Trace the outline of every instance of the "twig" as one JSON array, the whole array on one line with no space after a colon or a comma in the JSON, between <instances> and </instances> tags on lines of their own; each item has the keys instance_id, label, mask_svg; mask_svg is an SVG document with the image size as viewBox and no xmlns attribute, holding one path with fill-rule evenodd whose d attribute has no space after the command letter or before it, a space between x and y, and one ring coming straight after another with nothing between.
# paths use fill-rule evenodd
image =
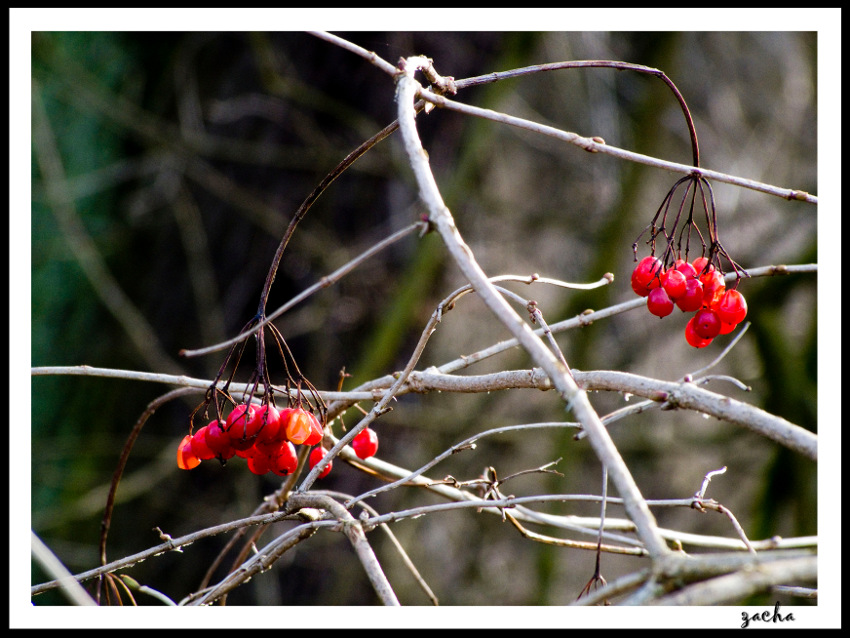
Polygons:
<instances>
[{"instance_id":1,"label":"twig","mask_svg":"<svg viewBox=\"0 0 850 638\"><path fill-rule=\"evenodd\" d=\"M313 31L306 32L354 53L362 57L392 77L399 71L396 67L381 58L375 52L369 51L349 41L334 35L327 32Z\"/></svg>"},{"instance_id":2,"label":"twig","mask_svg":"<svg viewBox=\"0 0 850 638\"><path fill-rule=\"evenodd\" d=\"M239 519L191 533L175 539L170 539L165 542L133 555L125 557L94 569L73 576L79 583L99 576L132 566L149 558L190 545L200 539L252 525L266 525L291 517L286 513L276 513ZM31 587L31 594L36 595L60 586L59 581L51 581Z\"/></svg>"},{"instance_id":3,"label":"twig","mask_svg":"<svg viewBox=\"0 0 850 638\"><path fill-rule=\"evenodd\" d=\"M730 184L762 192L789 200L794 200L817 204L817 197L801 190L783 188L744 178L716 171L668 161L637 153L606 144L599 141L535 122L454 101L426 90L422 90L415 95L437 106L465 114L513 126L541 134L573 144L587 151L601 153L622 159L669 171Z\"/></svg>"},{"instance_id":4,"label":"twig","mask_svg":"<svg viewBox=\"0 0 850 638\"><path fill-rule=\"evenodd\" d=\"M96 606L97 604L88 593L71 574L64 565L33 531L31 532L32 554L34 559L48 575L53 577L57 586L61 588L63 592L73 604L84 606Z\"/></svg>"},{"instance_id":5,"label":"twig","mask_svg":"<svg viewBox=\"0 0 850 638\"><path fill-rule=\"evenodd\" d=\"M423 466L400 479L391 483L364 493L346 502L344 507L350 508L367 498L371 498L379 494L409 483L447 458L463 450L474 449L477 441L488 436L518 431L524 431L543 428L553 428L578 427L578 424L566 422L555 422L553 423L535 423L495 428L478 433L452 446L435 457Z\"/></svg>"},{"instance_id":6,"label":"twig","mask_svg":"<svg viewBox=\"0 0 850 638\"><path fill-rule=\"evenodd\" d=\"M384 524L379 527L385 532L406 566L427 597L429 598L434 606L439 606L438 598L422 576L394 533L388 525ZM338 499L349 500L353 499L351 495L329 490L315 490L314 493L330 496ZM360 502L360 506L364 511L361 518L363 521L363 516L377 516L378 512L368 504Z\"/></svg>"},{"instance_id":7,"label":"twig","mask_svg":"<svg viewBox=\"0 0 850 638\"><path fill-rule=\"evenodd\" d=\"M221 598L240 585L248 581L254 575L269 568L275 562L287 551L302 541L312 536L319 528L334 525L335 521L312 521L296 527L277 537L235 571L230 573L218 584L208 589L198 598L192 599L188 604L195 606L210 604Z\"/></svg>"},{"instance_id":8,"label":"twig","mask_svg":"<svg viewBox=\"0 0 850 638\"><path fill-rule=\"evenodd\" d=\"M659 605L698 606L728 604L769 589L774 586L791 582L815 582L817 578L817 556L776 560L767 564L758 564L758 569L742 569L733 573L686 586L668 595L642 602L642 604Z\"/></svg>"},{"instance_id":9,"label":"twig","mask_svg":"<svg viewBox=\"0 0 850 638\"><path fill-rule=\"evenodd\" d=\"M399 602L376 557L365 535L365 526L351 515L342 505L330 497L319 494L308 494L295 492L290 497L288 504L289 508L321 508L329 512L342 525L342 530L351 542L377 594L384 605L393 606L398 606Z\"/></svg>"},{"instance_id":10,"label":"twig","mask_svg":"<svg viewBox=\"0 0 850 638\"><path fill-rule=\"evenodd\" d=\"M530 531L520 524L516 518L509 511L504 514L508 520L516 527L523 537L539 542L556 546L573 548L594 551L598 550L602 552L625 555L640 556L648 556L646 550L640 547L626 547L602 544L601 541L601 533L599 541L586 542L559 538L540 534Z\"/></svg>"},{"instance_id":11,"label":"twig","mask_svg":"<svg viewBox=\"0 0 850 638\"><path fill-rule=\"evenodd\" d=\"M101 524L101 528L99 549L101 565L105 565L107 561L106 554L106 542L111 523L116 493L128 459L136 440L140 434L143 427L149 418L159 407L167 402L191 392L190 388L178 388L167 393L150 402L132 429L124 446L118 463L113 475L108 494ZM100 583L97 594L97 599L100 600Z\"/></svg>"},{"instance_id":12,"label":"twig","mask_svg":"<svg viewBox=\"0 0 850 638\"><path fill-rule=\"evenodd\" d=\"M645 306L646 298L628 300L601 310L588 312L578 316L551 324L550 328L553 333L558 333L566 330L583 327L602 319ZM519 342L516 338L506 340L470 355L465 355L438 367L440 372L449 373L463 369L483 360L518 346ZM777 276L793 274L815 273L819 270L817 264L801 264L797 265L772 265L748 269L749 277L768 276ZM727 284L735 279L734 273L728 273L725 278ZM542 328L534 332L543 335Z\"/></svg>"},{"instance_id":13,"label":"twig","mask_svg":"<svg viewBox=\"0 0 850 638\"><path fill-rule=\"evenodd\" d=\"M752 405L701 388L692 383L678 383L655 380L650 381L637 375L614 371L581 372L575 371L576 380L587 389L627 392L665 403L670 408L684 408L707 414L746 428L801 454L816 462L818 453L817 435L778 416L773 415Z\"/></svg>"},{"instance_id":14,"label":"twig","mask_svg":"<svg viewBox=\"0 0 850 638\"><path fill-rule=\"evenodd\" d=\"M424 226L422 222L416 222L380 241L333 272L303 291L247 330L228 340L217 344L194 350L181 350L180 355L186 357L195 357L226 349L248 338L259 331L281 315L316 292L334 284L366 260L408 235L417 230L421 231Z\"/></svg>"}]
</instances>

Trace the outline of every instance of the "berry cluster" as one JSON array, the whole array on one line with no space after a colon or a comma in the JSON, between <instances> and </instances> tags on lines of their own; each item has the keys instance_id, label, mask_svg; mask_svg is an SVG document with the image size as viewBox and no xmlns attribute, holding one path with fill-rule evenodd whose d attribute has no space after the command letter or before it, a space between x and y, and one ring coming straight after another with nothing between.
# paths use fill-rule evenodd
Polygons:
<instances>
[{"instance_id":1,"label":"berry cluster","mask_svg":"<svg viewBox=\"0 0 850 638\"><path fill-rule=\"evenodd\" d=\"M323 437L323 427L314 414L302 408L285 408L279 411L272 405L239 404L231 411L226 420L214 420L191 435L186 435L178 446L177 461L179 469L194 469L203 460L217 459L223 462L235 456L245 458L249 469L254 474L261 475L271 472L279 476L286 476L296 471L299 462L294 445L317 446L310 452L309 463L311 469L325 456L326 450L319 444ZM351 443L359 458L365 459L375 454L378 444L376 432L367 428L358 434ZM329 463L318 478L324 478L331 470L333 463Z\"/></svg>"},{"instance_id":2,"label":"berry cluster","mask_svg":"<svg viewBox=\"0 0 850 638\"><path fill-rule=\"evenodd\" d=\"M648 256L639 261L631 276L631 287L638 296L647 297L647 307L650 313L662 318L672 313L675 304L684 312L696 312L686 325L685 338L692 347L701 348L707 346L718 334L729 334L747 315L747 304L743 295L735 289L726 289L724 277L706 257L700 257L690 263L679 257L670 268L666 268L661 260L653 256Z\"/></svg>"},{"instance_id":3,"label":"berry cluster","mask_svg":"<svg viewBox=\"0 0 850 638\"><path fill-rule=\"evenodd\" d=\"M191 469L198 466L202 460L218 459L223 462L235 456L245 458L251 472L260 475L271 472L283 477L297 470L297 457L294 445L315 445L321 442L323 435L322 425L312 413L302 408L285 408L279 411L272 405L239 404L231 411L226 420L214 420L191 435L186 435L178 447L177 462L180 469Z\"/></svg>"}]
</instances>

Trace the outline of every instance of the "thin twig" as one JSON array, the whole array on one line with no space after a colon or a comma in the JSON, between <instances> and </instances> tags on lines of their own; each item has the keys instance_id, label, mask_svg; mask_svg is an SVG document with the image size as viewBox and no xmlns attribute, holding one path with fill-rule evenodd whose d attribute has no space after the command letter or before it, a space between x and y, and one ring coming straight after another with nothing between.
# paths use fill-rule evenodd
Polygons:
<instances>
[{"instance_id":1,"label":"thin twig","mask_svg":"<svg viewBox=\"0 0 850 638\"><path fill-rule=\"evenodd\" d=\"M268 325L275 319L315 293L334 284L366 260L408 235L418 230L422 231L424 227L423 222L415 222L375 244L365 251L303 291L247 330L228 340L217 344L194 350L181 350L180 355L186 357L193 357L200 356L225 349L248 338Z\"/></svg>"},{"instance_id":2,"label":"thin twig","mask_svg":"<svg viewBox=\"0 0 850 638\"><path fill-rule=\"evenodd\" d=\"M757 181L711 170L659 159L606 144L597 140L528 120L457 102L426 90L422 90L415 95L437 106L465 114L517 127L551 137L577 146L587 151L605 154L622 159L669 171L730 184L780 197L787 200L795 200L815 204L819 203L817 197L801 190L782 188Z\"/></svg>"}]
</instances>

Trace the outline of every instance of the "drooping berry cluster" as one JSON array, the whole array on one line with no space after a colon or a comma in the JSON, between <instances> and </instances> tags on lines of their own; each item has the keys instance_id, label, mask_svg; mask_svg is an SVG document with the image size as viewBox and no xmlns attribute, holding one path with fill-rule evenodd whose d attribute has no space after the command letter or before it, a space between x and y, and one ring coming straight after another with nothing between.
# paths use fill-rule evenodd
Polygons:
<instances>
[{"instance_id":1,"label":"drooping berry cluster","mask_svg":"<svg viewBox=\"0 0 850 638\"><path fill-rule=\"evenodd\" d=\"M302 408L285 408L279 411L272 405L261 406L241 404L235 407L225 421L214 420L191 435L186 435L178 446L177 461L179 469L194 469L203 460L217 459L223 462L235 456L245 458L250 472L261 475L271 472L279 476L286 476L296 471L299 462L294 445L317 446L310 452L309 463L311 470L328 452L319 444L324 436L321 424L314 414ZM352 446L358 457L365 459L376 454L379 439L373 429L366 428L353 439ZM332 461L324 469L318 478L326 477L332 468Z\"/></svg>"},{"instance_id":2,"label":"drooping berry cluster","mask_svg":"<svg viewBox=\"0 0 850 638\"><path fill-rule=\"evenodd\" d=\"M662 318L672 313L674 305L684 312L696 312L686 325L685 338L692 347L701 348L710 344L714 337L731 332L747 315L747 304L743 295L736 289L726 289L724 276L703 256L690 263L681 258L677 259L670 268L665 268L661 260L653 256L647 256L638 262L631 276L631 287L638 296L647 297L647 307L651 314Z\"/></svg>"},{"instance_id":3,"label":"drooping berry cluster","mask_svg":"<svg viewBox=\"0 0 850 638\"><path fill-rule=\"evenodd\" d=\"M180 469L193 469L203 460L217 459L223 462L235 456L245 458L251 472L260 475L272 472L279 476L286 476L297 470L297 457L294 445L315 445L321 442L323 435L322 425L314 414L302 408L285 408L279 411L272 405L241 404L234 407L225 421L214 420L191 435L186 435L178 447L177 462Z\"/></svg>"}]
</instances>

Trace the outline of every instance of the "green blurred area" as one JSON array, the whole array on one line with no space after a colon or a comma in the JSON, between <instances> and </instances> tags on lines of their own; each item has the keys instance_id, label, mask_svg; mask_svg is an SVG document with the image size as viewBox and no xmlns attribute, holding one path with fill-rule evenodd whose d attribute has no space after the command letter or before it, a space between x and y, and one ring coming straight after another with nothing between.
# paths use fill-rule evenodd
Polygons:
<instances>
[{"instance_id":1,"label":"green blurred area","mask_svg":"<svg viewBox=\"0 0 850 638\"><path fill-rule=\"evenodd\" d=\"M362 59L303 33L33 33L33 101L41 101L65 178L47 185L41 167L50 145L34 136L32 167L32 366L79 365L162 372L213 378L223 354L188 360L177 353L233 336L252 317L279 238L300 203L349 151L395 118L392 81ZM483 121L437 110L416 120L438 183L461 232L487 274L531 274L589 283L612 271L615 284L588 292L513 287L535 298L549 323L630 299L631 246L677 176ZM394 63L401 55L428 54L439 72L458 78L565 59L616 59L660 68L677 84L693 113L705 167L816 194L816 35L809 33L371 33L340 34ZM276 321L305 374L321 389L335 389L343 367L346 387L402 369L437 302L464 283L436 235L406 239ZM97 566L99 530L109 483L129 432L147 405L170 388L153 384L92 377L40 376L32 378L32 509L34 530L75 573ZM712 495L733 510L752 538L817 534L816 467L747 432L691 414L650 411L612 427L612 435L647 498L687 498L707 472L727 464L728 476L712 483ZM532 543L494 517L465 510L399 523L393 529L443 604L566 605L593 574L591 553ZM114 559L158 544L157 526L174 537L249 514L277 484L235 463L180 473L173 458L200 395L163 406L150 418L129 459L109 536L108 557ZM666 87L655 78L605 69L582 69L530 76L462 91L456 100L531 119L659 158L687 163L691 147L680 109ZM400 141L391 136L339 178L308 213L287 249L267 307L275 308L384 237L418 219L423 212ZM719 380L708 386L817 432L817 277L809 274L742 281L750 308L748 333L716 369L753 387L749 394ZM518 391L483 395L403 397L377 425L383 459L413 469L475 432L503 425L564 419L563 407L553 393ZM709 363L729 340L700 352L686 346L680 312L661 322L641 309L557 337L573 368L623 370L671 381ZM811 205L715 184L720 231L728 251L745 267L817 262L816 211ZM229 604L369 605L377 599L342 535L320 533L267 573L231 594ZM510 485L514 493L600 493L601 471L590 449L567 433L499 436L444 462L430 476L470 480L492 465L503 476L562 458L556 475L528 475ZM472 295L444 317L420 362L420 369L473 353L509 336ZM227 538L215 537L132 568L132 577L177 599L194 590ZM403 604L429 603L384 537L370 535ZM661 526L732 537L728 523L678 511L658 511ZM355 494L376 486L375 480L341 463L319 487ZM437 500L420 492L397 490L372 502L381 513ZM87 237L121 295L91 279L80 237ZM530 366L528 358L515 350L471 368L471 374ZM635 559L602 557L607 579L637 569ZM592 396L600 414L623 406L623 396ZM596 516L597 509L560 505L545 511ZM59 594L37 596L35 604L66 604ZM250 350L236 380L246 380L254 359ZM69 195L61 212L49 187ZM273 380L284 372L272 361ZM33 585L45 577L34 568Z\"/></svg>"}]
</instances>

